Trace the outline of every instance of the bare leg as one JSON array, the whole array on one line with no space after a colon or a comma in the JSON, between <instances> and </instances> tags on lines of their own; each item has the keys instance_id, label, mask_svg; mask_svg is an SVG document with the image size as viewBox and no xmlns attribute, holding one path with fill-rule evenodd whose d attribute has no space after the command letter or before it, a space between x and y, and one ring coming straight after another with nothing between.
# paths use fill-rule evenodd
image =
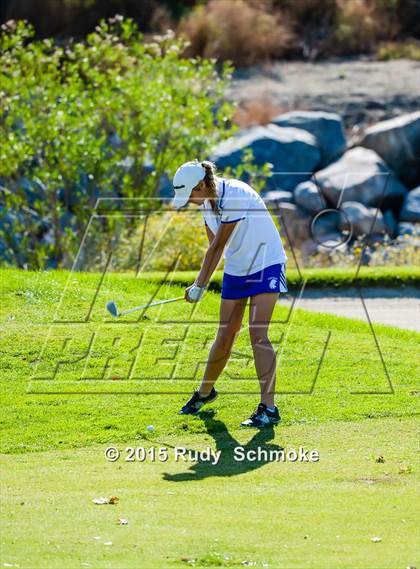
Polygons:
<instances>
[{"instance_id":1,"label":"bare leg","mask_svg":"<svg viewBox=\"0 0 420 569\"><path fill-rule=\"evenodd\" d=\"M210 393L216 381L223 370L228 360L235 340L237 335L240 330L245 309L247 302L247 297L242 299L232 300L222 299L220 307L220 323L216 338L211 348L203 379L199 391L201 396L204 397Z\"/></svg>"},{"instance_id":2,"label":"bare leg","mask_svg":"<svg viewBox=\"0 0 420 569\"><path fill-rule=\"evenodd\" d=\"M261 398L261 402L270 407L274 406L274 399L276 376L276 356L273 348L268 336L268 329L274 308L278 297L278 293L266 293L253 296L250 300L249 325L250 335L254 356L256 371L260 382Z\"/></svg>"}]
</instances>

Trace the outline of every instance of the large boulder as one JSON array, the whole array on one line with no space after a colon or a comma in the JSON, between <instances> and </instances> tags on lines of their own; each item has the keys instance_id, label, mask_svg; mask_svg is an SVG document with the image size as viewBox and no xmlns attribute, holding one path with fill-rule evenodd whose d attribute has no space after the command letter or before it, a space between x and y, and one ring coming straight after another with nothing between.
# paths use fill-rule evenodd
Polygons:
<instances>
[{"instance_id":1,"label":"large boulder","mask_svg":"<svg viewBox=\"0 0 420 569\"><path fill-rule=\"evenodd\" d=\"M241 162L244 151L250 148L253 152L254 160L258 167L268 162L273 165L272 171L273 175L267 181L267 189L272 190L280 188L291 192L299 182L309 179L312 173L320 164L321 156L314 137L307 131L294 128L282 128L275 125L255 127L242 131L237 135L219 144L213 151L211 159L222 170L227 167L237 167Z\"/></svg>"},{"instance_id":2,"label":"large boulder","mask_svg":"<svg viewBox=\"0 0 420 569\"><path fill-rule=\"evenodd\" d=\"M347 147L343 122L341 118L338 114L321 111L302 111L298 110L285 113L278 116L271 122L278 126L283 127L293 127L305 130L311 133L315 138L321 153L321 166L324 167L340 157L345 151Z\"/></svg>"},{"instance_id":3,"label":"large boulder","mask_svg":"<svg viewBox=\"0 0 420 569\"><path fill-rule=\"evenodd\" d=\"M338 232L341 218L339 210L335 210L327 209L318 214L314 216L311 222L311 235L314 240L318 242L322 240L326 236ZM343 236L341 240L345 239Z\"/></svg>"},{"instance_id":4,"label":"large boulder","mask_svg":"<svg viewBox=\"0 0 420 569\"><path fill-rule=\"evenodd\" d=\"M273 202L275 203L279 202L293 203L293 193L288 191L280 190L274 190L261 194L267 206Z\"/></svg>"},{"instance_id":5,"label":"large boulder","mask_svg":"<svg viewBox=\"0 0 420 569\"><path fill-rule=\"evenodd\" d=\"M353 235L358 237L362 235L380 234L385 232L386 228L382 213L378 208L366 208L363 204L356 202L346 202L341 205L340 212L341 210L340 229L348 228L350 221L353 231Z\"/></svg>"},{"instance_id":6,"label":"large boulder","mask_svg":"<svg viewBox=\"0 0 420 569\"><path fill-rule=\"evenodd\" d=\"M391 210L387 210L383 212L383 217L386 229L386 231L393 239L398 233L398 224L396 219L392 211Z\"/></svg>"},{"instance_id":7,"label":"large boulder","mask_svg":"<svg viewBox=\"0 0 420 569\"><path fill-rule=\"evenodd\" d=\"M270 208L279 221L281 232L284 239L287 238L293 246L299 246L310 237L310 232L311 216L306 211L291 203L271 202Z\"/></svg>"},{"instance_id":8,"label":"large boulder","mask_svg":"<svg viewBox=\"0 0 420 569\"><path fill-rule=\"evenodd\" d=\"M381 158L372 150L360 147L355 147L344 154L340 159L324 169L314 174L315 181L330 204L334 207L345 201L356 201L368 206L374 206L384 208L399 209L406 194L407 190L395 177Z\"/></svg>"},{"instance_id":9,"label":"large boulder","mask_svg":"<svg viewBox=\"0 0 420 569\"><path fill-rule=\"evenodd\" d=\"M294 191L294 199L295 203L312 213L317 213L326 208L327 206L326 202L320 190L313 181L308 180L297 185Z\"/></svg>"},{"instance_id":10,"label":"large boulder","mask_svg":"<svg viewBox=\"0 0 420 569\"><path fill-rule=\"evenodd\" d=\"M420 182L420 111L380 122L373 126L366 129L358 142L358 145L374 150L394 171L397 175L407 186L412 187Z\"/></svg>"},{"instance_id":11,"label":"large boulder","mask_svg":"<svg viewBox=\"0 0 420 569\"><path fill-rule=\"evenodd\" d=\"M413 222L420 222L420 185L419 187L409 192L406 196L404 200L403 206L400 212L400 221Z\"/></svg>"}]
</instances>

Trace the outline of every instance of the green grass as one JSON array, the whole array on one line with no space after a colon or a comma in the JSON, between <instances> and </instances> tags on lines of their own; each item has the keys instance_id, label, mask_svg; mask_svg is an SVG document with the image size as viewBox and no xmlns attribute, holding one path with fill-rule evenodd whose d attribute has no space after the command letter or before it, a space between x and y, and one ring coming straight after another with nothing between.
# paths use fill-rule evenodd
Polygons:
<instances>
[{"instance_id":1,"label":"green grass","mask_svg":"<svg viewBox=\"0 0 420 569\"><path fill-rule=\"evenodd\" d=\"M116 298L123 307L147 301L154 293L158 299L178 295L183 291L178 287L168 287L156 293L156 284L140 282L126 276L114 275L105 279L92 307L99 279L96 274L79 274L71 277L67 292L62 293L69 275L65 273L23 273L6 271L1 318L4 330L2 347L3 400L9 411L1 418L3 451L13 453L123 440L137 436L158 414L162 433L203 432L201 423L174 416L174 412L201 378L210 344L216 332L219 296L211 291L197 309L182 302L148 310L149 319L136 320L138 314L111 323L104 308L106 299ZM412 394L416 388L418 344L418 335L414 332L375 325L375 331L391 382L391 388L368 324L341 318L302 311L289 312L285 307L277 306L271 327L271 338L278 353L278 389L281 396L284 424L288 425L303 421L317 423L328 420L352 420L366 417L411 416L416 411L416 399ZM230 411L238 397L246 414L255 405L258 388L245 319L244 326L236 344L232 358L218 384L225 396L218 409L229 428L237 427L238 417ZM317 371L327 342L326 352L317 376ZM90 322L83 322L90 309ZM93 337L89 358L85 357ZM60 357L63 362L55 373ZM45 344L41 359L36 363Z\"/></svg>"},{"instance_id":2,"label":"green grass","mask_svg":"<svg viewBox=\"0 0 420 569\"><path fill-rule=\"evenodd\" d=\"M416 536L418 525L416 471L409 473L409 467L416 468L415 420L378 419L348 423L326 423L317 427L298 425L278 429L273 442L288 449L302 446L320 451L319 463L244 463L240 472L231 459L232 453L225 430L214 435L225 456L224 462L216 467L191 468L193 464L175 463L172 458L167 463L105 462L104 446L3 457L1 483L3 491L1 561L33 569L86 567L121 569L125 568L242 567L245 560L259 568L370 569L416 566L419 560ZM210 436L163 437L159 427L149 442L127 440L125 444L167 446L171 444L203 449L212 443ZM118 496L117 505L93 505L92 498ZM254 433L236 434L237 444L246 444ZM119 518L128 519L128 526L117 525ZM378 455L384 456L385 463L376 463ZM372 537L382 538L380 543L371 542ZM194 481L197 469L203 477Z\"/></svg>"},{"instance_id":3,"label":"green grass","mask_svg":"<svg viewBox=\"0 0 420 569\"><path fill-rule=\"evenodd\" d=\"M104 309L105 301L114 297L124 308L146 300L180 295L182 288L115 274L102 279L96 274L36 273L9 270L1 272L2 298L0 312L1 352L2 534L1 562L32 568L69 567L121 568L130 567L242 567L245 560L257 567L370 569L404 567L418 563L417 514L415 488L419 470L415 458L419 334L386 326L374 326L389 377L385 373L368 323L353 320L277 307L269 334L278 352L278 392L284 422L274 433L256 434L241 431L237 425L258 401L256 379L245 321L232 358L218 384L222 397L203 418L182 418L175 412L199 380L217 327L219 295L210 291L198 307L180 303L147 310L147 318L128 317L123 322L111 322ZM166 463L106 462L102 451L110 444L122 450L127 446L182 446L199 449L209 446L223 450L221 463L214 467L176 463L171 459ZM265 448L313 448L321 451L319 464L234 462L230 453L234 444L260 445ZM116 494L121 500L116 506L94 506L91 499ZM129 519L129 526L117 526L118 517ZM384 455L385 463L374 462L377 455ZM156 426L152 434L145 429L148 424ZM383 540L377 544L370 541L375 535ZM324 349L324 357L313 387Z\"/></svg>"}]
</instances>

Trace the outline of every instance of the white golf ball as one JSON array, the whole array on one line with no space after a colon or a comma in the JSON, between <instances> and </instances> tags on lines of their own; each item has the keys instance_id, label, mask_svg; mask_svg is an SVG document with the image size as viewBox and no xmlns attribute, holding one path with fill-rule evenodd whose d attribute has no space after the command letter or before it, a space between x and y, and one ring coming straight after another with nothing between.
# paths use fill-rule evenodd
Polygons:
<instances>
[{"instance_id":1,"label":"white golf ball","mask_svg":"<svg viewBox=\"0 0 420 569\"><path fill-rule=\"evenodd\" d=\"M147 425L147 430L151 432L154 431L154 427L153 425L149 425L148 427Z\"/></svg>"}]
</instances>

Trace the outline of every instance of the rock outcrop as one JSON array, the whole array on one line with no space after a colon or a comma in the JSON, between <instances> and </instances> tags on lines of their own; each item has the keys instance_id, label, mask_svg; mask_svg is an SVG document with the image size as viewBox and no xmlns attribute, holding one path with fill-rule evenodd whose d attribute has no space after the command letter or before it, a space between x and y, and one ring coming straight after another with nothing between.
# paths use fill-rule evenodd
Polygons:
<instances>
[{"instance_id":1,"label":"rock outcrop","mask_svg":"<svg viewBox=\"0 0 420 569\"><path fill-rule=\"evenodd\" d=\"M282 114L271 121L279 127L293 127L305 130L311 133L315 138L318 146L321 152L321 166L324 167L339 158L345 151L347 147L343 121L338 114L321 111L302 111L293 111Z\"/></svg>"},{"instance_id":2,"label":"rock outcrop","mask_svg":"<svg viewBox=\"0 0 420 569\"><path fill-rule=\"evenodd\" d=\"M358 141L358 145L374 150L388 165L395 173L408 187L412 187L418 183L420 175L420 111L377 123L377 124L366 129Z\"/></svg>"}]
</instances>

